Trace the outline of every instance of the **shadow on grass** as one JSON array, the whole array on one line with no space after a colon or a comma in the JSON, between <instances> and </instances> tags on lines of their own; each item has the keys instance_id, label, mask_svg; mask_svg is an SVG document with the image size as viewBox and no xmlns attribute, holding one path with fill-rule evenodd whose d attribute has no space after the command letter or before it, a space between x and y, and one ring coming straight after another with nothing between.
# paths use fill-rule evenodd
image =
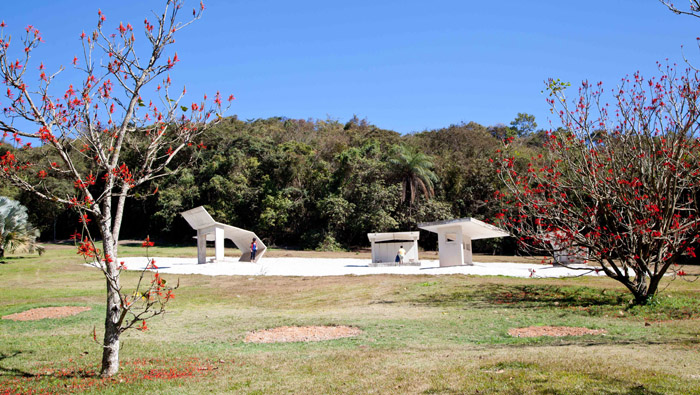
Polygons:
<instances>
[{"instance_id":1,"label":"shadow on grass","mask_svg":"<svg viewBox=\"0 0 700 395\"><path fill-rule=\"evenodd\" d=\"M567 308L611 307L620 308L629 304L630 297L623 292L596 289L584 287L541 285L518 285L485 284L455 291L451 293L443 293L423 294L411 302L435 306L454 306L462 304L472 307L493 308L493 307L508 308L552 307Z\"/></svg>"},{"instance_id":2,"label":"shadow on grass","mask_svg":"<svg viewBox=\"0 0 700 395\"><path fill-rule=\"evenodd\" d=\"M422 294L409 302L434 307L451 307L521 309L548 309L567 310L581 315L592 316L617 315L622 309L630 316L652 321L677 320L694 319L700 317L700 306L696 298L680 295L655 296L647 305L634 305L628 292L576 286L482 284L465 288L457 289L449 293L440 293L439 288L433 293Z\"/></svg>"},{"instance_id":3,"label":"shadow on grass","mask_svg":"<svg viewBox=\"0 0 700 395\"><path fill-rule=\"evenodd\" d=\"M102 393L105 388L111 387L111 393L126 393L127 391L113 386L125 383L144 383L160 380L184 379L205 376L219 369L219 365L227 362L222 360L215 362L205 359L193 358L183 359L177 357L169 359L138 359L120 362L119 376L101 377L99 365L87 366L78 366L71 360L67 362L56 361L52 364L39 369L37 373L29 373L14 369L6 369L0 370L0 378L6 375L14 377L0 382L0 394L49 393L75 393L79 392ZM7 358L20 354L20 351L6 356Z\"/></svg>"},{"instance_id":4,"label":"shadow on grass","mask_svg":"<svg viewBox=\"0 0 700 395\"><path fill-rule=\"evenodd\" d=\"M549 347L566 347L570 346L585 347L596 347L600 346L615 347L638 346L658 346L662 345L669 346L696 346L700 343L700 339L690 337L682 339L665 338L658 340L654 340L646 338L628 339L601 337L597 335L590 335L583 337L576 336L558 337L544 337L532 338L534 342L510 343L488 343L488 349L500 348L498 349L527 348L544 346ZM541 339L546 338L546 340Z\"/></svg>"},{"instance_id":5,"label":"shadow on grass","mask_svg":"<svg viewBox=\"0 0 700 395\"><path fill-rule=\"evenodd\" d=\"M568 390L560 387L561 383L553 385L541 377L546 375L559 376L556 370L533 363L512 361L502 361L495 364L482 365L479 370L485 374L490 374L491 379L498 378L501 373L500 380L505 381L506 376L510 382L515 377L520 380L524 379L530 384L537 384L534 389L540 394L561 395L572 393ZM628 379L619 379L604 375L580 372L576 373L568 372L562 372L566 376L578 376L584 379L589 387L589 393L604 394L633 395L660 395L664 392L657 392Z\"/></svg>"},{"instance_id":6,"label":"shadow on grass","mask_svg":"<svg viewBox=\"0 0 700 395\"><path fill-rule=\"evenodd\" d=\"M639 385L628 389L626 392L622 393L622 395L662 395L665 393L650 390L646 388L646 387L642 385ZM607 392L603 392L604 394L609 393L618 393L616 392L609 392L605 391Z\"/></svg>"},{"instance_id":7,"label":"shadow on grass","mask_svg":"<svg viewBox=\"0 0 700 395\"><path fill-rule=\"evenodd\" d=\"M131 241L127 242L124 242L120 243L120 247L143 247L143 241L136 241L132 242ZM161 247L169 247L166 245L167 246L160 245L158 246Z\"/></svg>"},{"instance_id":8,"label":"shadow on grass","mask_svg":"<svg viewBox=\"0 0 700 395\"><path fill-rule=\"evenodd\" d=\"M90 378L97 377L97 373L91 370L84 369L72 370L61 369L53 371L50 373L32 373L15 368L5 368L1 363L5 360L23 354L23 351L15 351L12 353L0 353L0 377L7 376L13 377L32 378L50 377L63 379L84 378Z\"/></svg>"},{"instance_id":9,"label":"shadow on grass","mask_svg":"<svg viewBox=\"0 0 700 395\"><path fill-rule=\"evenodd\" d=\"M5 360L17 356L23 353L20 351L15 351L14 353L8 354L4 353L0 353L0 376L26 377L32 377L35 375L16 368L5 368L1 363Z\"/></svg>"},{"instance_id":10,"label":"shadow on grass","mask_svg":"<svg viewBox=\"0 0 700 395\"><path fill-rule=\"evenodd\" d=\"M11 257L6 257L0 258L0 264L8 264L17 262L29 259L31 257L21 256L13 256Z\"/></svg>"}]
</instances>

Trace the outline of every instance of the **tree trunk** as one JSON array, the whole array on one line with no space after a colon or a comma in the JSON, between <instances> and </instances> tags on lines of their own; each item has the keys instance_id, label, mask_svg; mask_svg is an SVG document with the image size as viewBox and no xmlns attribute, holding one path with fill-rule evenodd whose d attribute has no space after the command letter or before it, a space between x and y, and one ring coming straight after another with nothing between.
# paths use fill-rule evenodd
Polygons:
<instances>
[{"instance_id":1,"label":"tree trunk","mask_svg":"<svg viewBox=\"0 0 700 395\"><path fill-rule=\"evenodd\" d=\"M119 369L119 353L120 343L119 339L120 333L120 325L119 321L121 312L118 291L108 279L107 281L107 309L105 321L105 331L103 343L103 351L101 373L101 377L109 377L115 375Z\"/></svg>"},{"instance_id":2,"label":"tree trunk","mask_svg":"<svg viewBox=\"0 0 700 395\"><path fill-rule=\"evenodd\" d=\"M647 285L645 280L647 276L638 274L634 277L634 281L623 281L623 284L630 290L633 295L635 299L634 303L637 305L643 305L647 303L649 298L654 293L649 293L650 289Z\"/></svg>"},{"instance_id":3,"label":"tree trunk","mask_svg":"<svg viewBox=\"0 0 700 395\"><path fill-rule=\"evenodd\" d=\"M103 245L105 257L111 257L105 261L107 293L107 307L105 321L105 330L103 344L103 351L101 373L101 377L107 377L115 375L119 369L119 359L121 316L121 310L119 272L117 268L117 258L115 255L114 242L109 224L112 220L108 217L100 220L100 228L103 238Z\"/></svg>"},{"instance_id":4,"label":"tree trunk","mask_svg":"<svg viewBox=\"0 0 700 395\"><path fill-rule=\"evenodd\" d=\"M122 222L125 203L129 188L129 184L124 184L121 189L120 194L118 198L116 210L113 217L114 223L111 231L113 244L114 248L113 252L115 256L115 258L118 253L118 243L120 231L121 226Z\"/></svg>"},{"instance_id":5,"label":"tree trunk","mask_svg":"<svg viewBox=\"0 0 700 395\"><path fill-rule=\"evenodd\" d=\"M649 301L649 299L655 295L658 290L658 287L660 282L663 277L665 270L663 270L656 274L650 277L649 285L646 298L645 303Z\"/></svg>"},{"instance_id":6,"label":"tree trunk","mask_svg":"<svg viewBox=\"0 0 700 395\"><path fill-rule=\"evenodd\" d=\"M651 288L647 286L645 281L646 277L644 274L640 275L638 274L634 276L634 279L626 276L611 276L610 274L606 273L611 278L621 283L630 291L634 297L634 304L639 305L645 304L649 301L649 297L655 293L650 292Z\"/></svg>"}]
</instances>

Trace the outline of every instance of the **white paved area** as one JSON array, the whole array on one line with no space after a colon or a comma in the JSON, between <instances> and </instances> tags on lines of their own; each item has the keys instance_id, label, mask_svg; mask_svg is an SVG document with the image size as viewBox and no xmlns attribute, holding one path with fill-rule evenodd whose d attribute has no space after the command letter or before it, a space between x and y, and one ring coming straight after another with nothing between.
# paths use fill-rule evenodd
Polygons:
<instances>
[{"instance_id":1,"label":"white paved area","mask_svg":"<svg viewBox=\"0 0 700 395\"><path fill-rule=\"evenodd\" d=\"M440 268L438 261L423 261L421 266L385 267L369 267L370 259L300 258L282 257L278 258L266 257L257 263L238 262L238 258L226 258L223 262L198 264L196 258L164 258L154 257L159 273L217 275L239 275L252 276L256 275L277 276L324 276L349 275L394 274L410 275L423 274L434 275L453 274L511 276L516 277L564 277L586 275L596 275L605 276L603 272L597 273L586 266L589 270L578 270L550 265L511 263L484 263L474 262L474 266L460 266ZM125 264L128 270L142 270L149 261L144 257L129 257L118 259Z\"/></svg>"}]
</instances>

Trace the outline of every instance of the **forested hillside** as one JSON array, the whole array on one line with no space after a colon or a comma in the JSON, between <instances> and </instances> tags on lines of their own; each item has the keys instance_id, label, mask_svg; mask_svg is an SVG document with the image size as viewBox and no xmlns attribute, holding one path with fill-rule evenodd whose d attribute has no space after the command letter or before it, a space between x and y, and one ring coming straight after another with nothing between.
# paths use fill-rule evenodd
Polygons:
<instances>
[{"instance_id":1,"label":"forested hillside","mask_svg":"<svg viewBox=\"0 0 700 395\"><path fill-rule=\"evenodd\" d=\"M130 201L126 209L123 238L151 237L174 243L190 242L194 233L178 213L203 204L217 221L256 231L270 245L312 249L336 249L368 245L366 233L373 232L417 230L416 223L462 217L491 218L493 210L488 201L498 186L494 166L490 162L505 136L516 136L524 152L538 149L538 133L534 133L534 119L520 115L510 126L485 127L474 122L406 135L382 129L356 118L344 123L332 120L297 120L278 117L245 121L230 117L204 135L200 145L190 147L197 151L196 162L175 164L183 167L177 174L159 179L136 191L138 198ZM31 219L41 230L43 240L65 239L78 227L77 216L64 207L40 201L26 193L5 187L3 194L15 197L30 209ZM475 249L484 251L513 252L514 242L506 240L494 240L475 245ZM421 237L421 245L430 248L436 241L425 232ZM128 156L135 159L139 154L138 142L130 145ZM42 147L22 147L38 156L46 155ZM66 181L64 187L67 197L72 193L73 186ZM4 144L2 151L14 148Z\"/></svg>"}]
</instances>

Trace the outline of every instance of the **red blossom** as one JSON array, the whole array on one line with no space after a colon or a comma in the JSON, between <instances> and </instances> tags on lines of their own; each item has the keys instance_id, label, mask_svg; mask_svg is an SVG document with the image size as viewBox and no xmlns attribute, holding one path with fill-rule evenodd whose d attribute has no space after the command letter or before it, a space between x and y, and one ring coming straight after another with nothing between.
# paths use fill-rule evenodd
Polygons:
<instances>
[{"instance_id":1,"label":"red blossom","mask_svg":"<svg viewBox=\"0 0 700 395\"><path fill-rule=\"evenodd\" d=\"M155 261L155 259L150 259L150 260L146 268L149 269L158 269L158 266L156 266ZM156 276L157 278L157 274L156 272ZM152 246L152 243L151 244Z\"/></svg>"},{"instance_id":2,"label":"red blossom","mask_svg":"<svg viewBox=\"0 0 700 395\"><path fill-rule=\"evenodd\" d=\"M91 241L90 242L86 236L83 241L79 243L78 250L77 254L81 255L86 258L92 258L96 256L97 251L94 245Z\"/></svg>"}]
</instances>

